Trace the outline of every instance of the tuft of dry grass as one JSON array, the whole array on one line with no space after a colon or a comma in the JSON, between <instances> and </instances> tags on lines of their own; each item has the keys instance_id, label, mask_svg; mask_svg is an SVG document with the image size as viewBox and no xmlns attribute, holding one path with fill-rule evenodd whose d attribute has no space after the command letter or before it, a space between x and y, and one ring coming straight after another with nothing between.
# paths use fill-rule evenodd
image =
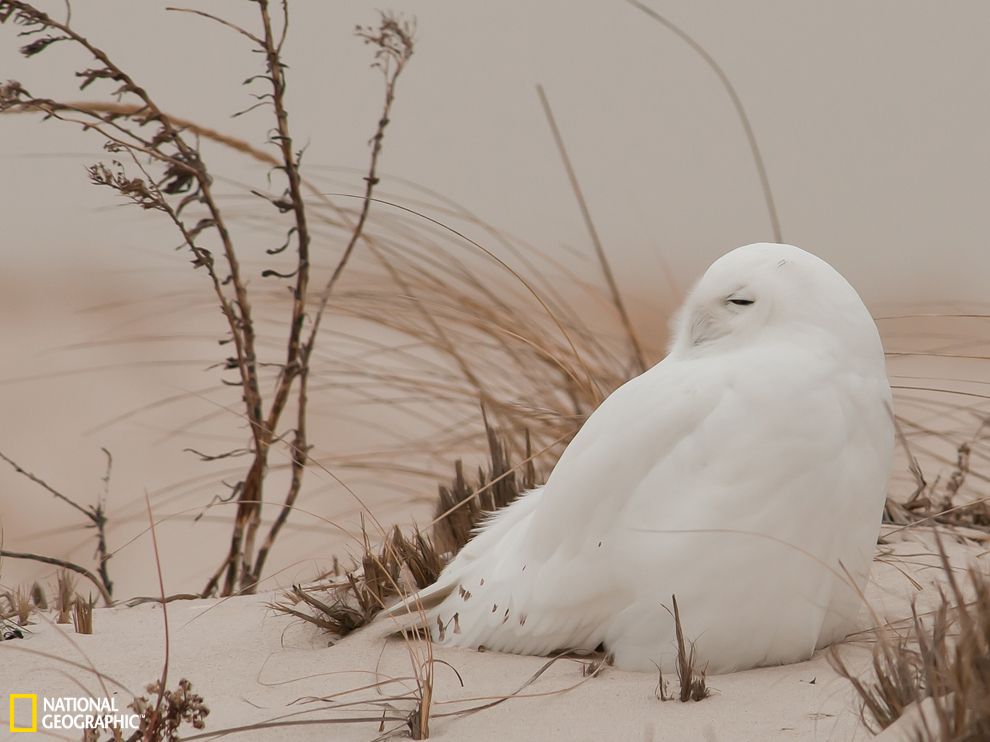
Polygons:
<instances>
[{"instance_id":1,"label":"tuft of dry grass","mask_svg":"<svg viewBox=\"0 0 990 742\"><path fill-rule=\"evenodd\" d=\"M830 655L832 664L838 673L851 682L862 703L861 716L865 724L874 732L887 728L903 715L906 709L926 697L924 674L919 657L906 637L885 633L880 634L872 655L871 668L874 680L866 680L847 666L837 651ZM945 630L945 611L940 609L930 635L932 639L940 642ZM915 614L915 622L920 621Z\"/></svg>"},{"instance_id":2,"label":"tuft of dry grass","mask_svg":"<svg viewBox=\"0 0 990 742\"><path fill-rule=\"evenodd\" d=\"M537 486L537 478L529 431L524 429L523 436L524 467L520 473L512 463L510 444L488 422L487 417L484 422L488 448L488 468L479 467L475 482L466 480L462 459L455 462L455 477L449 485L440 485L433 528L434 541L442 552L454 555L468 542L485 517L510 504L522 493Z\"/></svg>"},{"instance_id":3,"label":"tuft of dry grass","mask_svg":"<svg viewBox=\"0 0 990 742\"><path fill-rule=\"evenodd\" d=\"M391 598L424 588L433 583L439 575L445 563L430 539L417 530L409 537L405 536L399 527L395 525L377 551L365 531L361 566L345 573L343 577L303 587L296 584L283 595L283 599L269 605L273 610L300 618L317 626L338 637L342 637L367 624L382 610ZM300 604L312 610L307 611L299 609ZM326 599L317 596L326 594L330 597Z\"/></svg>"},{"instance_id":4,"label":"tuft of dry grass","mask_svg":"<svg viewBox=\"0 0 990 742\"><path fill-rule=\"evenodd\" d=\"M921 615L912 607L911 629L903 636L888 630L879 631L873 651L869 678L862 677L850 668L835 649L830 656L833 668L851 683L862 704L861 715L864 723L873 731L883 730L901 719L909 720L911 738L917 742L973 742L990 738L990 575L973 564L965 570L965 582L960 582L940 540L937 545L949 592L941 592L939 606L929 614Z\"/></svg>"},{"instance_id":5,"label":"tuft of dry grass","mask_svg":"<svg viewBox=\"0 0 990 742\"><path fill-rule=\"evenodd\" d=\"M75 579L72 573L66 569L62 569L57 572L56 605L57 616L55 621L60 624L66 624L71 623L71 616L76 596L75 583Z\"/></svg>"},{"instance_id":6,"label":"tuft of dry grass","mask_svg":"<svg viewBox=\"0 0 990 742\"><path fill-rule=\"evenodd\" d=\"M96 601L91 595L87 600L78 595L73 603L72 616L72 621L76 632L80 634L93 634L93 611Z\"/></svg>"},{"instance_id":7,"label":"tuft of dry grass","mask_svg":"<svg viewBox=\"0 0 990 742\"><path fill-rule=\"evenodd\" d=\"M8 609L3 616L5 618L15 617L19 626L26 626L29 622L30 617L35 609L35 605L31 601L29 592L21 588L19 588L14 591L7 591L4 596L8 604Z\"/></svg>"},{"instance_id":8,"label":"tuft of dry grass","mask_svg":"<svg viewBox=\"0 0 990 742\"><path fill-rule=\"evenodd\" d=\"M424 740L430 738L430 729L429 724L433 698L434 682L434 664L430 642L427 638L425 643L427 648L427 658L417 666L415 653L410 645L410 657L414 664L414 675L417 691L415 695L414 707L407 720L407 725L411 738L415 740Z\"/></svg>"},{"instance_id":9,"label":"tuft of dry grass","mask_svg":"<svg viewBox=\"0 0 990 742\"><path fill-rule=\"evenodd\" d=\"M673 609L667 609L674 619L677 651L675 668L679 684L678 698L681 702L700 701L710 696L711 692L707 685L705 668L698 669L695 660L695 645L693 641L686 641L676 595L671 595ZM669 682L664 677L662 668L654 662L657 668L658 679L655 691L656 698L661 701L673 700Z\"/></svg>"},{"instance_id":10,"label":"tuft of dry grass","mask_svg":"<svg viewBox=\"0 0 990 742\"><path fill-rule=\"evenodd\" d=\"M679 698L680 702L695 701L700 701L708 697L710 693L706 683L706 670L697 668L695 662L695 646L693 641L688 643L685 639L676 596L672 594L673 615L675 622L675 633L677 645L676 672L680 687ZM662 676L660 682L662 691Z\"/></svg>"}]
</instances>

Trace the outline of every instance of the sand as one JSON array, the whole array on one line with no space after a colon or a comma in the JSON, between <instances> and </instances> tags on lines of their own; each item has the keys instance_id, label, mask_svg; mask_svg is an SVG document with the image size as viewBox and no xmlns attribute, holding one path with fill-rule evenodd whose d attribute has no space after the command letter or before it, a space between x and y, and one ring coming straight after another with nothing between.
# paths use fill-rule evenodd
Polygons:
<instances>
[{"instance_id":1,"label":"sand","mask_svg":"<svg viewBox=\"0 0 990 742\"><path fill-rule=\"evenodd\" d=\"M725 742L786 739L843 740L869 739L849 684L830 668L826 649L802 664L764 668L709 678L713 696L699 703L657 700L657 676L605 668L597 677L585 678L581 659L559 659L539 679L502 704L467 715L455 713L518 691L546 663L546 659L435 647L436 676L430 727L432 740L718 740ZM205 734L254 724L305 721L318 723L246 730L236 738L255 740L372 740L380 734L378 721L338 721L342 719L379 718L389 697L414 695L410 654L404 642L386 637L395 628L391 621L379 621L328 647L329 637L308 623L274 613L268 606L276 593L219 600L174 601L167 606L170 629L168 687L187 677L210 709ZM0 687L12 693L38 693L48 697L116 694L121 709L161 673L164 648L162 606L148 602L139 606L96 609L93 635L77 635L70 626L55 626L50 615L35 616L25 639L0 643ZM913 598L922 608L938 598L933 586L939 579L929 530L900 531L880 548L866 599L884 621L906 617ZM846 640L839 649L852 667L865 667L869 657L868 633ZM954 564L987 558L985 545L953 541L946 544ZM415 703L399 698L388 703L387 717L403 720ZM883 741L905 739L905 730L889 729ZM383 687L359 689L390 677L401 679ZM385 730L402 726L402 721L388 721ZM316 700L332 696L338 705ZM184 739L201 738L188 729ZM914 587L906 572L923 587Z\"/></svg>"}]
</instances>

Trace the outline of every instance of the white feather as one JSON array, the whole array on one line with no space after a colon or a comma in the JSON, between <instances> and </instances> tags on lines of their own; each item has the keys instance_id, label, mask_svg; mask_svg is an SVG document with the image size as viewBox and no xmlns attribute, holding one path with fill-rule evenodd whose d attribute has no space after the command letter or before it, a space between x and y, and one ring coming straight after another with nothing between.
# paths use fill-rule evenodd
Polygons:
<instances>
[{"instance_id":1,"label":"white feather","mask_svg":"<svg viewBox=\"0 0 990 742\"><path fill-rule=\"evenodd\" d=\"M854 289L825 262L792 246L761 244L738 248L715 262L694 289L681 312L671 352L661 363L616 390L590 417L562 455L544 487L528 493L494 517L420 597L430 605L434 638L446 644L539 655L566 648L591 649L603 643L619 668L652 671L655 663L671 671L676 650L670 597L676 593L685 632L696 641L697 661L714 673L803 660L819 647L843 637L854 625L878 533L893 443L890 393L878 331Z\"/></svg>"}]
</instances>

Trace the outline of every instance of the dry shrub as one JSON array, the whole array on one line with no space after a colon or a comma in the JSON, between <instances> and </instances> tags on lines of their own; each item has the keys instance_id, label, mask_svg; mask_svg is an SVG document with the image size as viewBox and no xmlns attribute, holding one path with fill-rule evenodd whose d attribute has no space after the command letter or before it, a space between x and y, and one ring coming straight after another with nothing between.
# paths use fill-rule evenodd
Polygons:
<instances>
[{"instance_id":1,"label":"dry shrub","mask_svg":"<svg viewBox=\"0 0 990 742\"><path fill-rule=\"evenodd\" d=\"M922 522L938 523L959 527L990 531L990 500L983 498L976 499L961 497L961 491L970 477L985 481L985 474L972 471L972 455L979 444L987 440L986 434L990 417L981 420L973 437L956 444L955 458L948 476L937 476L930 482L926 481L919 468L915 472L916 486L914 491L902 504L888 498L884 513L884 520L901 525ZM917 462L912 462L913 467L918 467Z\"/></svg>"},{"instance_id":2,"label":"dry shrub","mask_svg":"<svg viewBox=\"0 0 990 742\"><path fill-rule=\"evenodd\" d=\"M128 706L140 717L139 728L134 737L146 742L177 742L180 738L179 734L181 726L186 725L201 731L205 726L205 718L210 712L201 696L192 692L192 683L185 679L181 679L176 690L163 692L160 680L145 687L148 695L137 698ZM161 704L148 700L161 695Z\"/></svg>"},{"instance_id":3,"label":"dry shrub","mask_svg":"<svg viewBox=\"0 0 990 742\"><path fill-rule=\"evenodd\" d=\"M214 195L215 180L199 149L199 141L157 104L156 99L107 53L71 25L71 13L64 21L23 0L0 0L0 25L9 24L26 43L19 51L30 58L57 44L85 50L91 65L75 71L80 89L101 88L120 104L113 108L33 95L16 80L0 84L0 112L30 112L78 126L103 138L109 158L88 167L91 183L111 189L128 202L171 221L194 268L201 272L214 302L224 318L226 358L217 366L235 378L222 380L238 388L249 441L219 455L201 455L208 460L244 454L251 458L239 482L231 486L237 504L227 556L207 580L202 595L255 592L267 560L301 490L311 447L307 434L310 370L325 307L358 243L370 209L385 130L390 120L397 80L414 52L414 24L383 12L377 26L358 26L355 34L374 49L372 66L381 72L385 88L383 105L370 144L371 152L360 212L347 234L337 264L320 289L311 275L311 235L301 171L302 148L293 142L285 100L288 68L281 56L289 25L289 4L257 0L255 25L251 31L204 11L170 8L174 12L189 12L241 33L265 64L244 82L254 89L254 104L243 112L267 108L270 115L267 143L278 154L264 190L247 189L265 204L269 219L282 222L282 236L267 251L270 262L259 274L269 286L278 281L280 293L291 288L290 306L279 320L284 338L279 353L268 353L252 312L258 285L247 276L247 256L228 225L227 210ZM288 449L291 476L276 517L264 526L262 515L271 451ZM284 266L279 262L291 254L294 265ZM266 376L276 365L279 370L273 379ZM264 160L272 165L273 155L268 151Z\"/></svg>"},{"instance_id":4,"label":"dry shrub","mask_svg":"<svg viewBox=\"0 0 990 742\"><path fill-rule=\"evenodd\" d=\"M919 615L913 607L910 631L901 637L889 630L879 631L872 655L871 677L866 679L851 670L835 650L829 655L836 671L850 681L863 706L861 712L864 723L873 731L885 729L911 711L917 713L911 737L919 742L973 742L990 739L990 575L974 565L965 570L965 580L961 583L947 557L943 545L939 542L939 552L948 592L940 593L940 604L930 615ZM972 592L972 599L967 598L967 589ZM921 712L923 701L927 711Z\"/></svg>"}]
</instances>

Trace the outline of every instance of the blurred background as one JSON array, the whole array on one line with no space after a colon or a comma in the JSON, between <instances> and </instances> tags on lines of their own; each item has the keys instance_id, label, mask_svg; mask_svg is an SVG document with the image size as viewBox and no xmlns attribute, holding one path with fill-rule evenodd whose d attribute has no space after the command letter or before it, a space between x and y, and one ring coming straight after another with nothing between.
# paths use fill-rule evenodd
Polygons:
<instances>
[{"instance_id":1,"label":"blurred background","mask_svg":"<svg viewBox=\"0 0 990 742\"><path fill-rule=\"evenodd\" d=\"M603 364L617 377L633 374L592 244L536 90L543 85L605 250L650 363L662 358L668 321L689 286L713 259L737 245L773 239L771 223L743 126L716 74L684 40L627 2L428 0L387 6L418 21L416 51L400 84L382 155L379 195L449 224L494 253L541 291L557 291L601 343ZM828 259L858 289L882 328L899 409L933 477L953 465L960 442L981 440L987 392L990 165L990 5L980 2L654 2L648 4L694 38L723 68L749 115L779 214L782 238ZM120 596L155 592L144 495L159 519L167 590L198 590L225 552L230 510L207 505L238 477L240 460L204 463L186 448L213 453L245 441L236 394L218 384L222 324L204 275L193 271L166 219L122 205L116 193L89 185L84 167L105 156L99 136L24 113L0 118L0 339L0 452L84 505L103 493L107 448L114 457L108 497L113 575ZM476 400L403 401L371 391L356 399L354 378L338 375L314 394L315 455L322 461L270 562L271 585L302 579L352 550L363 498L380 520L429 522L436 483L451 476L453 459L479 457L476 437L440 437L435 431L479 426ZM243 37L204 19L165 10L168 3L91 0L72 5L72 24L126 69L169 113L264 148L269 119L265 111L230 117L254 102L242 82L262 68ZM290 4L288 107L296 143L305 147L304 172L328 194L359 193L382 100L381 76L353 27L378 21L373 6L355 1ZM268 186L267 165L206 141L202 151L236 224L236 238L274 324L285 307L285 288L261 278L265 250L283 242L286 223L248 189ZM63 556L90 565L94 538L73 510L4 465L0 469L0 523L4 548ZM371 229L401 252L406 241L455 256L537 325L547 318L509 273L465 242L410 214L381 205L373 208ZM65 43L29 61L19 57L15 27L0 25L0 78L18 80L36 96L107 101L106 91L77 91L73 74L89 60ZM357 359L355 335L374 331L381 346L401 346L401 333L378 327L347 306L334 307L324 351ZM0 567L3 586L52 575L49 566L7 558ZM313 246L322 269L332 266L347 240L329 227ZM203 8L251 28L256 24L254 4L224 1ZM359 263L344 277L345 297L358 297L378 279L373 267ZM974 465L967 486L979 497L987 481ZM911 492L909 477L899 469L891 488ZM63 18L64 2L38 3ZM500 389L512 403L511 376Z\"/></svg>"}]
</instances>

